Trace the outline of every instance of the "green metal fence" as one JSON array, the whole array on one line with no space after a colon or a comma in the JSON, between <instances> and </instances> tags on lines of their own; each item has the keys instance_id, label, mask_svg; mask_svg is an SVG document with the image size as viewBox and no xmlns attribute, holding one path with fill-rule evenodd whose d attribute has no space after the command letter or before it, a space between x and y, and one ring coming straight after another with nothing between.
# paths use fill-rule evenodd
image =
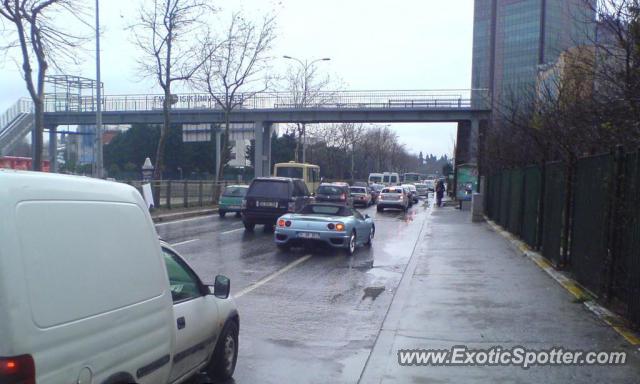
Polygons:
<instances>
[{"instance_id":1,"label":"green metal fence","mask_svg":"<svg viewBox=\"0 0 640 384\"><path fill-rule=\"evenodd\" d=\"M640 326L640 151L624 154L621 148L615 153L586 157L577 160L573 168L559 162L516 169L498 171L487 178L486 214L506 229L519 236L530 246L540 248L543 255L557 267L566 269L574 275L577 281L607 302L617 301L616 308L623 308L627 317Z\"/></svg>"},{"instance_id":2,"label":"green metal fence","mask_svg":"<svg viewBox=\"0 0 640 384\"><path fill-rule=\"evenodd\" d=\"M608 219L612 181L611 176L611 155L596 156L579 159L576 164L575 181L574 187L570 253L571 269L580 283L595 292L602 291L604 280L604 269L606 264Z\"/></svg>"},{"instance_id":3,"label":"green metal fence","mask_svg":"<svg viewBox=\"0 0 640 384\"><path fill-rule=\"evenodd\" d=\"M538 212L539 208L541 191L542 186L541 181L542 174L539 166L529 166L524 169L523 196L521 234L522 239L530 246L534 248L538 248L538 220L539 216Z\"/></svg>"},{"instance_id":4,"label":"green metal fence","mask_svg":"<svg viewBox=\"0 0 640 384\"><path fill-rule=\"evenodd\" d=\"M546 164L545 169L545 184L544 199L543 222L541 237L541 247L543 256L548 259L558 266L561 262L561 244L563 229L564 210L565 188L565 164L558 162Z\"/></svg>"}]
</instances>

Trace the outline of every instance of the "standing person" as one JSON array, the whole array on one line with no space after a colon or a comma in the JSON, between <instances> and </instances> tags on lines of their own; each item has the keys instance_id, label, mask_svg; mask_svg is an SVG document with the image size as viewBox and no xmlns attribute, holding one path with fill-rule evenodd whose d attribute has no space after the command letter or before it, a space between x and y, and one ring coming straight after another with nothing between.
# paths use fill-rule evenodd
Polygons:
<instances>
[{"instance_id":1,"label":"standing person","mask_svg":"<svg viewBox=\"0 0 640 384\"><path fill-rule=\"evenodd\" d=\"M442 201L445 189L444 184L442 180L438 180L435 190L436 194L436 199L437 205L439 208L442 204Z\"/></svg>"}]
</instances>

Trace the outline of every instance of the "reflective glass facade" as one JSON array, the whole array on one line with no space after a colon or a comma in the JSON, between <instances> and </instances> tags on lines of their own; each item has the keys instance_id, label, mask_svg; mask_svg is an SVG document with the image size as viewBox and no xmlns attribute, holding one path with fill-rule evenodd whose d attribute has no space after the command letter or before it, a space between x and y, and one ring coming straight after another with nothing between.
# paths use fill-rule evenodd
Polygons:
<instances>
[{"instance_id":1,"label":"reflective glass facade","mask_svg":"<svg viewBox=\"0 0 640 384\"><path fill-rule=\"evenodd\" d=\"M594 16L588 5L582 0L475 0L474 21L472 88L491 88L495 104L517 99L524 92L535 86L538 65L555 61L563 50L575 45L588 44L591 38L592 21Z\"/></svg>"}]
</instances>

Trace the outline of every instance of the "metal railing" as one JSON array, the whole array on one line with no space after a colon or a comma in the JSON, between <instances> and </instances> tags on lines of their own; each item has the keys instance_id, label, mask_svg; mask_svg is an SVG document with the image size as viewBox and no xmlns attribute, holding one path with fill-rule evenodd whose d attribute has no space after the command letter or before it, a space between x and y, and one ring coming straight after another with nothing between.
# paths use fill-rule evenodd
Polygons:
<instances>
[{"instance_id":1,"label":"metal railing","mask_svg":"<svg viewBox=\"0 0 640 384\"><path fill-rule=\"evenodd\" d=\"M21 114L29 113L33 113L33 104L31 99L25 98L21 98L1 115L0 116L0 132L2 131Z\"/></svg>"},{"instance_id":2,"label":"metal railing","mask_svg":"<svg viewBox=\"0 0 640 384\"><path fill-rule=\"evenodd\" d=\"M218 198L224 187L230 185L236 185L240 183L233 181L222 181L218 182L206 180L164 180L149 182L152 188L155 208L163 208L168 209L198 207L218 204ZM134 186L138 191L142 193L142 185L148 182L137 181L125 181L125 183Z\"/></svg>"},{"instance_id":3,"label":"metal railing","mask_svg":"<svg viewBox=\"0 0 640 384\"><path fill-rule=\"evenodd\" d=\"M237 94L236 99L239 109L321 109L325 108L340 109L366 108L377 109L459 109L464 108L489 109L489 91L484 89L468 90L405 90L387 91L383 90L369 91L331 91L315 92L310 99L302 104L299 94L287 92L265 92L257 94ZM102 101L102 110L106 112L133 111L153 111L163 109L164 95L151 95L135 94L133 95L105 95ZM64 98L49 94L45 99L45 112L93 112L96 108L96 100L93 96ZM173 110L201 109L205 110L222 109L209 94L174 94L171 101Z\"/></svg>"}]
</instances>

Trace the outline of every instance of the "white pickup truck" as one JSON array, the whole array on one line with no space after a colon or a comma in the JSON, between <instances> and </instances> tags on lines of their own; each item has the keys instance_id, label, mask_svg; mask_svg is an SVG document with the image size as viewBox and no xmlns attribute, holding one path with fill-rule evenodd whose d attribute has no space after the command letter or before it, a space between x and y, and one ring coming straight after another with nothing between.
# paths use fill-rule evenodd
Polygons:
<instances>
[{"instance_id":1,"label":"white pickup truck","mask_svg":"<svg viewBox=\"0 0 640 384\"><path fill-rule=\"evenodd\" d=\"M8 170L0 170L0 383L94 383L98 384L151 383L181 383L205 368L212 377L223 379L231 377L235 368L238 349L239 317L233 300L229 297L230 283L228 278L218 275L213 286L205 285L179 254L167 244L160 242L142 196L133 188L124 184L87 178Z\"/></svg>"}]
</instances>

